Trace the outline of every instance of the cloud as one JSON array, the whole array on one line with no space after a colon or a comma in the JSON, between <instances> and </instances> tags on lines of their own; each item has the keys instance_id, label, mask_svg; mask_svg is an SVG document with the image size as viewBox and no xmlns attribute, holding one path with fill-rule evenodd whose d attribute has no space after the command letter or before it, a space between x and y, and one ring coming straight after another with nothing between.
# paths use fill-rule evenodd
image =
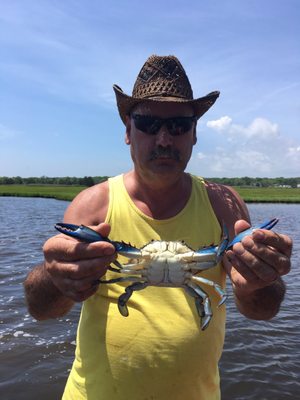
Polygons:
<instances>
[{"instance_id":1,"label":"cloud","mask_svg":"<svg viewBox=\"0 0 300 400\"><path fill-rule=\"evenodd\" d=\"M259 151L253 150L237 150L239 149L229 150L219 146L214 154L206 155L198 153L197 158L206 164L205 168L211 172L206 176L253 176L268 175L272 172L273 166L272 159L267 155Z\"/></svg>"},{"instance_id":2,"label":"cloud","mask_svg":"<svg viewBox=\"0 0 300 400\"><path fill-rule=\"evenodd\" d=\"M273 123L268 120L264 118L259 117L254 119L248 126L244 126L232 123L232 119L228 116L224 116L217 120L207 122L207 127L212 129L218 132L222 132L230 139L238 137L236 136L241 136L248 139L251 138L258 138L262 140L268 140L279 136L279 128L277 124Z\"/></svg>"},{"instance_id":3,"label":"cloud","mask_svg":"<svg viewBox=\"0 0 300 400\"><path fill-rule=\"evenodd\" d=\"M233 123L232 118L225 116L217 120L207 122L207 127L215 131L217 135L218 146L212 151L202 151L197 153L196 159L202 175L209 177L218 176L267 176L271 177L280 176L299 176L300 172L300 142L297 143L287 135L281 135L279 125L265 118L257 117L250 124L245 126Z\"/></svg>"},{"instance_id":4,"label":"cloud","mask_svg":"<svg viewBox=\"0 0 300 400\"><path fill-rule=\"evenodd\" d=\"M278 125L271 122L264 118L255 118L249 126L245 127L238 125L232 124L229 130L229 134L237 135L241 135L247 138L258 138L261 140L268 140L279 136L279 130Z\"/></svg>"},{"instance_id":5,"label":"cloud","mask_svg":"<svg viewBox=\"0 0 300 400\"><path fill-rule=\"evenodd\" d=\"M208 121L207 124L208 127L217 130L215 131L220 131L224 130L229 127L230 123L231 125L232 120L230 117L226 116L224 116L217 120L212 121Z\"/></svg>"},{"instance_id":6,"label":"cloud","mask_svg":"<svg viewBox=\"0 0 300 400\"><path fill-rule=\"evenodd\" d=\"M300 154L300 146L296 147L290 147L288 150L288 152L289 156L293 156L291 157L296 156L296 157L298 156L299 158Z\"/></svg>"}]
</instances>

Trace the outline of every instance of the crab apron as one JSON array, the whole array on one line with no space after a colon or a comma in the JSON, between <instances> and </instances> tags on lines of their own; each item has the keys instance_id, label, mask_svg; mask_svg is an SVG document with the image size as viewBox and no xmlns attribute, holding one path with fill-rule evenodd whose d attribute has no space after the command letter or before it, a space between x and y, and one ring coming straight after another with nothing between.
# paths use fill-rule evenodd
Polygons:
<instances>
[{"instance_id":1,"label":"crab apron","mask_svg":"<svg viewBox=\"0 0 300 400\"><path fill-rule=\"evenodd\" d=\"M225 329L225 306L217 307L220 299L211 287L202 284L212 303L213 317L207 329L202 332L194 301L182 288L150 287L134 292L128 302L129 317L124 317L118 312L117 301L131 281L111 284L101 284L96 294L83 303L77 334L77 344L74 363L63 396L63 400L193 400L213 400L220 399L220 391L218 365L223 346ZM109 205L106 222L111 224L111 232L109 236L112 240L125 241L139 248L144 247L151 239L170 241L184 240L191 248L196 249L212 244L219 244L221 237L221 229L211 205L202 179L192 175L192 188L191 195L185 207L174 217L163 220L156 220L144 214L136 207L126 190L122 175L109 179ZM225 273L220 264L209 270L201 272L202 276L215 282L225 288ZM118 277L117 273L107 271L106 279ZM121 263L127 262L125 258L119 257Z\"/></svg>"}]
</instances>

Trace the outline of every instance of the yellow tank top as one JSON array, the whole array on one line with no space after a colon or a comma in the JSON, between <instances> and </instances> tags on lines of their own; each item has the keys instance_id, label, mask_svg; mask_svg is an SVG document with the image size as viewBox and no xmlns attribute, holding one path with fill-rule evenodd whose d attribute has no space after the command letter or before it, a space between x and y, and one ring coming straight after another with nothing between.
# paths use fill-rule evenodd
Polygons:
<instances>
[{"instance_id":1,"label":"yellow tank top","mask_svg":"<svg viewBox=\"0 0 300 400\"><path fill-rule=\"evenodd\" d=\"M124 288L130 283L101 284L96 294L83 303L77 335L77 344L75 360L65 390L63 400L183 400L211 400L220 399L218 363L222 351L225 328L225 306L217 308L219 298L210 287L202 286L212 300L213 317L207 329L202 331L193 299L182 288L148 287L140 291L135 291L128 302L129 317L120 316L117 306L118 297L124 292ZM192 190L190 198L182 211L174 217L164 220L156 220L145 215L136 207L127 192L123 180L123 175L109 179L109 206L106 222L111 224L110 239L129 242L137 247L142 247L152 239L171 241L183 240L194 249L220 242L221 230L208 198L203 180L192 175ZM201 274L225 287L225 273L220 265ZM108 271L106 278L116 277L116 273Z\"/></svg>"}]
</instances>

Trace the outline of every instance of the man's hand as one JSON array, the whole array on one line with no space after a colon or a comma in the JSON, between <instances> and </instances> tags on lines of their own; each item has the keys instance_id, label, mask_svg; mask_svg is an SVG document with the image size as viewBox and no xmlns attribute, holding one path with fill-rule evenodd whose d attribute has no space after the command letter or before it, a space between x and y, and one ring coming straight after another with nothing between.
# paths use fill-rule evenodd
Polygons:
<instances>
[{"instance_id":1,"label":"man's hand","mask_svg":"<svg viewBox=\"0 0 300 400\"><path fill-rule=\"evenodd\" d=\"M63 296L77 302L85 300L96 292L98 285L98 281L105 273L109 265L113 262L116 257L115 248L110 243L106 242L85 243L81 242L62 234L59 234L49 239L45 244L43 248L45 259L45 268L54 285L56 286ZM108 236L111 227L107 224L101 224L92 228L104 236Z\"/></svg>"},{"instance_id":2,"label":"man's hand","mask_svg":"<svg viewBox=\"0 0 300 400\"><path fill-rule=\"evenodd\" d=\"M268 302L265 295L272 293L273 298L269 302L269 308L275 307L277 292L279 305L282 300L284 291L284 286L281 277L290 271L291 263L292 241L288 236L274 232L275 231L261 230L255 230L252 235L244 237L241 243L236 243L231 250L227 251L223 261L225 269L231 280L236 297L239 308L243 314L252 317L256 312L254 305L261 308L261 313L257 310L258 319L261 319L259 314L264 315L264 305L268 307ZM249 223L243 220L240 220L235 223L235 235L250 227ZM279 284L282 289L280 295L278 290L272 290L276 287L279 288ZM270 315L274 314L274 312L270 309ZM247 308L252 309L249 314ZM277 304L277 311L280 306Z\"/></svg>"}]
</instances>

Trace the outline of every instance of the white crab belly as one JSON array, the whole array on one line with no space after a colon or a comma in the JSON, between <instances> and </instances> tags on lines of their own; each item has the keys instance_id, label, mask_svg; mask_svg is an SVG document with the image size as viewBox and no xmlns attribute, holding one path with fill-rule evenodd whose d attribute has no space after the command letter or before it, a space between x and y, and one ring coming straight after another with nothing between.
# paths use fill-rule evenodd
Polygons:
<instances>
[{"instance_id":1,"label":"white crab belly","mask_svg":"<svg viewBox=\"0 0 300 400\"><path fill-rule=\"evenodd\" d=\"M184 266L180 263L173 257L161 256L156 259L151 260L151 261L144 273L145 278L147 279L148 285L152 286L171 287L182 287L187 278L186 277L187 272L183 268Z\"/></svg>"}]
</instances>

